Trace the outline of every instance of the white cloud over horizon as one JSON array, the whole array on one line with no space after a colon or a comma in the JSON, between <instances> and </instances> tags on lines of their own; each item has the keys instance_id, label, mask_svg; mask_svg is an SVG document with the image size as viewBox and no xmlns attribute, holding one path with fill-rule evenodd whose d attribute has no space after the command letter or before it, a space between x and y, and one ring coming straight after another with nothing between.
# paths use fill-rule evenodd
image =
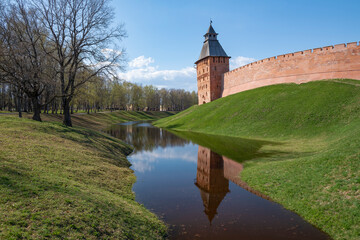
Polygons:
<instances>
[{"instance_id":1,"label":"white cloud over horizon","mask_svg":"<svg viewBox=\"0 0 360 240\"><path fill-rule=\"evenodd\" d=\"M151 57L139 56L129 62L127 71L118 73L119 78L135 83L143 84L148 85L153 85L160 88L164 87L167 88L180 88L191 91L196 89L196 72L195 68L191 67L186 67L178 70L176 69L162 70L154 64L155 60Z\"/></svg>"},{"instance_id":2,"label":"white cloud over horizon","mask_svg":"<svg viewBox=\"0 0 360 240\"><path fill-rule=\"evenodd\" d=\"M255 61L257 60L253 58L250 58L242 56L238 56L238 57L230 59L230 70L232 70L245 65Z\"/></svg>"},{"instance_id":3,"label":"white cloud over horizon","mask_svg":"<svg viewBox=\"0 0 360 240\"><path fill-rule=\"evenodd\" d=\"M127 81L140 84L149 85L153 85L159 88L173 88L184 89L190 91L197 91L196 70L195 68L191 66L179 69L160 69L160 67L155 64L155 60L151 57L146 57L142 55L131 60L128 64L128 70L125 72L119 72L118 77ZM257 60L253 58L239 56L230 60L230 70L234 69L252 62Z\"/></svg>"},{"instance_id":4,"label":"white cloud over horizon","mask_svg":"<svg viewBox=\"0 0 360 240\"><path fill-rule=\"evenodd\" d=\"M149 58L145 58L145 56L140 56L134 59L129 62L129 67L132 68L138 68L147 67L149 64L154 63L154 59L150 57Z\"/></svg>"}]
</instances>

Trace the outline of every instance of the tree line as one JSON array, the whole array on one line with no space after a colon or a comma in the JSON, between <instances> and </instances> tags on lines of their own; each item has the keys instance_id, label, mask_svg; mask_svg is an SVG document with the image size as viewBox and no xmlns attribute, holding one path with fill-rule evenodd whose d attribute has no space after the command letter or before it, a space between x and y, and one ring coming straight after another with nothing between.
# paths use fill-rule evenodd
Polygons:
<instances>
[{"instance_id":1,"label":"tree line","mask_svg":"<svg viewBox=\"0 0 360 240\"><path fill-rule=\"evenodd\" d=\"M104 109L151 110L182 110L195 103L194 93L189 93L182 90L175 90L157 89L152 86L143 86L127 82L119 81L116 77L116 72L123 70L126 59L124 50L119 48L118 44L126 35L123 25L113 25L114 13L109 4L109 0L10 0L5 3L0 2L0 109L17 110L21 118L21 111L32 111L34 120L41 121L40 112L63 113L63 123L68 126L72 126L71 117L71 112L80 110L95 111Z\"/></svg>"},{"instance_id":2,"label":"tree line","mask_svg":"<svg viewBox=\"0 0 360 240\"><path fill-rule=\"evenodd\" d=\"M151 111L181 111L193 105L197 105L197 93L194 91L190 92L182 89L159 89L151 85L144 86L126 81L120 81L116 79L109 80L105 79L98 79L95 81L87 82L77 90L70 104L70 114L79 112L94 113L105 110L109 111L120 110ZM4 83L0 83L0 111L8 111L12 112L16 111L20 113L33 111L33 107L31 99L25 94L20 92L18 88L10 84ZM60 98L55 98L50 101L51 92L45 91L37 98L40 106L40 112L47 114L63 114L62 102Z\"/></svg>"}]
</instances>

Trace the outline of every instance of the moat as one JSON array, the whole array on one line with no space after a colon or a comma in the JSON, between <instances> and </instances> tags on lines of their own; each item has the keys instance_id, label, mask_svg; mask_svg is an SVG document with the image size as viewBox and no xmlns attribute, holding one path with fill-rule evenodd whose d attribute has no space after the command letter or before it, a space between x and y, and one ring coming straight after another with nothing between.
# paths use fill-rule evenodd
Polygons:
<instances>
[{"instance_id":1,"label":"moat","mask_svg":"<svg viewBox=\"0 0 360 240\"><path fill-rule=\"evenodd\" d=\"M128 157L138 181L133 186L137 201L159 216L170 228L170 239L291 239L330 239L329 237L294 213L285 209L262 194L249 188L239 177L243 167L242 162L251 159L259 157L258 150L262 145L272 143L241 139L225 139L213 136L190 133L181 133L181 137L165 130L154 127L149 123L143 122L131 122L112 126L106 131L113 136L121 139L135 147L134 152Z\"/></svg>"}]
</instances>

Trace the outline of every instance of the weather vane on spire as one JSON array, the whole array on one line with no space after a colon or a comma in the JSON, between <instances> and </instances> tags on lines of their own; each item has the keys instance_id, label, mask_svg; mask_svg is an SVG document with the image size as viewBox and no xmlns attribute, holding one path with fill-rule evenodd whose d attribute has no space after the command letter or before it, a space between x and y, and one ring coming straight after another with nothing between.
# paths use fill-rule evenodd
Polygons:
<instances>
[{"instance_id":1,"label":"weather vane on spire","mask_svg":"<svg viewBox=\"0 0 360 240\"><path fill-rule=\"evenodd\" d=\"M210 26L212 23L212 19L210 17Z\"/></svg>"}]
</instances>

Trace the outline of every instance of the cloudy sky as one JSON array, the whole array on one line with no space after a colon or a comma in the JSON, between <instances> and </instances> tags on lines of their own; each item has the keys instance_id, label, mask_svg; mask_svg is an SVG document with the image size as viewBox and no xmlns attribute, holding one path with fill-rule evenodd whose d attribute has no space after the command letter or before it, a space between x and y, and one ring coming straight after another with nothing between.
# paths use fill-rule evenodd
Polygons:
<instances>
[{"instance_id":1,"label":"cloudy sky","mask_svg":"<svg viewBox=\"0 0 360 240\"><path fill-rule=\"evenodd\" d=\"M147 85L151 84L158 87L173 88L182 88L188 90L196 90L196 73L194 64L200 53L204 38L203 37L209 25L211 17L215 31L219 33L218 38L226 53L231 56L230 67L232 69L254 61L273 56L319 47L360 40L358 12L360 8L360 0L339 0L335 1L309 0L296 1L280 0L260 0L256 1L230 0L184 0L180 1L160 0L113 0L112 4L116 15L115 23L124 23L128 37L120 44L125 48L128 61L125 72L118 73L120 77L128 81Z\"/></svg>"}]
</instances>

